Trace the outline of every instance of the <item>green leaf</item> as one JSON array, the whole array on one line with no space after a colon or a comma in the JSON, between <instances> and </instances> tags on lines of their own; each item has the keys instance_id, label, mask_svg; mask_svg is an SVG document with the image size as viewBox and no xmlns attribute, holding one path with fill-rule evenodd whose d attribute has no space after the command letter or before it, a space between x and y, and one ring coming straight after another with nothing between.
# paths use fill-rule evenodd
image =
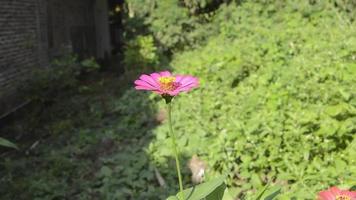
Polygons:
<instances>
[{"instance_id":1,"label":"green leaf","mask_svg":"<svg viewBox=\"0 0 356 200\"><path fill-rule=\"evenodd\" d=\"M280 194L281 190L281 188L277 186L276 186L272 188L265 193L269 194L263 199L266 200L271 200L275 198L276 196Z\"/></svg>"},{"instance_id":2,"label":"green leaf","mask_svg":"<svg viewBox=\"0 0 356 200\"><path fill-rule=\"evenodd\" d=\"M326 113L333 117L336 117L343 114L345 111L346 110L344 105L342 104L337 104L339 105L328 106L326 109Z\"/></svg>"},{"instance_id":3,"label":"green leaf","mask_svg":"<svg viewBox=\"0 0 356 200\"><path fill-rule=\"evenodd\" d=\"M269 184L265 184L267 185L260 191L258 196L257 196L256 200L260 200L268 188L269 186Z\"/></svg>"},{"instance_id":4,"label":"green leaf","mask_svg":"<svg viewBox=\"0 0 356 200\"><path fill-rule=\"evenodd\" d=\"M271 200L275 198L279 193L280 195L281 189L279 186L275 186L271 188L269 188L270 186L268 183L261 191L257 197L256 200L264 199L265 200Z\"/></svg>"},{"instance_id":5,"label":"green leaf","mask_svg":"<svg viewBox=\"0 0 356 200\"><path fill-rule=\"evenodd\" d=\"M234 200L233 196L230 194L232 193L230 193L228 188L226 188L224 194L223 198L221 199L224 200Z\"/></svg>"},{"instance_id":6,"label":"green leaf","mask_svg":"<svg viewBox=\"0 0 356 200\"><path fill-rule=\"evenodd\" d=\"M167 200L177 200L179 199L175 196L171 196L166 199Z\"/></svg>"},{"instance_id":7,"label":"green leaf","mask_svg":"<svg viewBox=\"0 0 356 200\"><path fill-rule=\"evenodd\" d=\"M223 176L205 183L203 183L187 189L183 191L184 200L199 200L203 199L208 200L222 200L225 192L226 184L224 183L225 177L226 176ZM172 196L166 199L169 200L177 200L180 194L179 192L176 196Z\"/></svg>"},{"instance_id":8,"label":"green leaf","mask_svg":"<svg viewBox=\"0 0 356 200\"><path fill-rule=\"evenodd\" d=\"M352 191L356 191L356 185L353 186L348 190Z\"/></svg>"},{"instance_id":9,"label":"green leaf","mask_svg":"<svg viewBox=\"0 0 356 200\"><path fill-rule=\"evenodd\" d=\"M112 170L107 166L103 166L100 170L100 175L104 177L110 177L112 174Z\"/></svg>"},{"instance_id":10,"label":"green leaf","mask_svg":"<svg viewBox=\"0 0 356 200\"><path fill-rule=\"evenodd\" d=\"M8 147L11 148L18 149L17 145L9 141L8 140L1 137L0 138L0 146Z\"/></svg>"}]
</instances>

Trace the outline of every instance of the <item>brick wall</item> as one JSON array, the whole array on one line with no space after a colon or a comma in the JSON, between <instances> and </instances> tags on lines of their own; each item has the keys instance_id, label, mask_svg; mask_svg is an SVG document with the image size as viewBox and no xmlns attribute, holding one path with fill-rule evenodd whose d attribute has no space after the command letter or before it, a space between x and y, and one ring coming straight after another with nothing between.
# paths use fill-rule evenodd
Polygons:
<instances>
[{"instance_id":1,"label":"brick wall","mask_svg":"<svg viewBox=\"0 0 356 200\"><path fill-rule=\"evenodd\" d=\"M31 68L45 65L48 61L48 57L46 53L47 36L46 29L41 28L46 24L46 0L0 0L0 115L15 105L23 101L24 100L13 98L17 86L22 78L28 74Z\"/></svg>"},{"instance_id":2,"label":"brick wall","mask_svg":"<svg viewBox=\"0 0 356 200\"><path fill-rule=\"evenodd\" d=\"M0 117L5 113L17 106L22 104L26 99L21 99L16 89L23 78L30 74L32 69L47 66L52 58L67 53L74 52L84 57L96 55L96 44L94 6L99 1L107 1L105 0L0 0Z\"/></svg>"}]
</instances>

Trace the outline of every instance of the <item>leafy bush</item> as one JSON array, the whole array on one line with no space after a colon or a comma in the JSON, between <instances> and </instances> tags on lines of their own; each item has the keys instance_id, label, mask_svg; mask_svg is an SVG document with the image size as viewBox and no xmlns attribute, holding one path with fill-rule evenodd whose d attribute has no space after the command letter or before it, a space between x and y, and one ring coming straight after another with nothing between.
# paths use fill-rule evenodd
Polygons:
<instances>
[{"instance_id":1,"label":"leafy bush","mask_svg":"<svg viewBox=\"0 0 356 200\"><path fill-rule=\"evenodd\" d=\"M100 65L96 62L95 58L91 57L92 58L85 59L80 62L80 72L83 73L88 73L99 70L100 69Z\"/></svg>"},{"instance_id":2,"label":"leafy bush","mask_svg":"<svg viewBox=\"0 0 356 200\"><path fill-rule=\"evenodd\" d=\"M137 23L136 32L132 30L133 48L127 59L127 67L136 67L132 63L137 62L134 58L143 48L146 56L164 49L174 52L171 64L176 73L191 74L201 78L201 87L188 95L181 95L174 100L173 109L174 127L179 137L178 145L184 150L182 158L186 160L196 153L208 163L207 181L227 172L229 192L238 198L254 198L266 182L282 186L282 194L278 199L315 199L316 192L335 184L346 188L355 184L356 160L356 94L354 88L356 84L356 34L353 1L311 1L307 0L295 1L250 0L216 6L216 10L209 9L210 3L204 7L201 1L163 1L131 0L132 22ZM144 93L128 90L120 97L115 93L122 85L114 78L109 88L99 81L96 93L75 96L67 93L78 86L77 66L64 68L51 68L52 72L33 85L41 87L31 92L40 99L52 98L59 94L64 94L51 109L47 109L45 117L56 115L56 121L42 125L37 131L48 132L49 127L55 127L56 137L43 138L38 146L27 153L7 158L1 162L1 171L0 192L3 199L159 199L176 193L176 178L167 125L155 119L156 111L163 109L163 103L153 94L149 100ZM155 176L156 168L165 180L168 188L160 187ZM183 167L185 186L190 184L188 167ZM72 66L70 58L67 64L57 64L64 66ZM189 51L178 52L187 47L193 47ZM148 56L151 60L155 64L156 56ZM138 42L139 37L147 39ZM64 107L68 110L60 112ZM162 65L159 58L158 65Z\"/></svg>"},{"instance_id":3,"label":"leafy bush","mask_svg":"<svg viewBox=\"0 0 356 200\"><path fill-rule=\"evenodd\" d=\"M171 52L184 49L186 47L192 47L197 46L202 42L206 40L208 36L213 33L207 28L209 19L209 9L203 12L204 9L209 7L209 5L215 9L219 7L219 1L215 4L210 1L183 1L176 0L158 1L144 0L130 0L128 3L128 15L132 15L125 22L126 27L131 30L133 26L145 31L151 33L158 42L161 49L165 52ZM142 28L137 21L142 21L146 28ZM134 31L130 31L131 34Z\"/></svg>"},{"instance_id":4,"label":"leafy bush","mask_svg":"<svg viewBox=\"0 0 356 200\"><path fill-rule=\"evenodd\" d=\"M78 87L79 80L83 78L87 74L94 71L98 70L100 67L96 62L94 58L90 58L80 61L78 60L77 56L71 55L67 55L60 58L53 60L50 66L46 68L42 68L33 70L31 76L26 77L25 84L20 89L27 98L35 101L39 101L43 103L49 102L54 100L58 95L65 94L69 91L73 91L73 89L77 89Z\"/></svg>"},{"instance_id":5,"label":"leafy bush","mask_svg":"<svg viewBox=\"0 0 356 200\"><path fill-rule=\"evenodd\" d=\"M353 88L356 84L356 66L355 57L356 41L354 25L346 18L335 20L334 16L339 14L333 9L328 9L327 5L321 2L313 6L307 6L292 4L284 8L279 7L278 3L270 5L267 10L259 3L245 3L238 7L232 5L217 13L215 21L220 30L220 35L211 38L206 46L176 55L172 63L176 72L192 74L201 78L201 89L175 100L174 119L179 122L175 128L180 136L179 142L188 156L197 152L210 163L209 176L229 172L230 184L238 195L242 196L253 192L253 186L258 186L271 181L285 186L281 199L313 199L316 192L331 185L342 185L353 186L356 169L355 150L356 94ZM148 147L154 161L163 165L172 152L165 150L169 144L167 136L168 128L164 125L155 129L156 140Z\"/></svg>"},{"instance_id":6,"label":"leafy bush","mask_svg":"<svg viewBox=\"0 0 356 200\"><path fill-rule=\"evenodd\" d=\"M136 71L144 69L146 72L150 65L151 66L150 70L151 70L155 69L152 67L158 65L158 53L154 43L153 37L151 36L137 36L136 38L128 42L127 46L125 48L124 55L124 59L123 63L125 64L126 68L125 72L132 70L136 70Z\"/></svg>"},{"instance_id":7,"label":"leafy bush","mask_svg":"<svg viewBox=\"0 0 356 200\"><path fill-rule=\"evenodd\" d=\"M189 48L194 48L206 43L210 39L208 37L222 33L215 29L220 26L220 31L229 31L234 23L242 19L240 16L245 16L244 20L257 20L257 17L248 18L247 16L255 15L259 12L263 13L266 17L281 10L293 12L298 12L306 18L313 13L315 18L318 14L324 14L323 10L332 10L339 23L350 25L349 20L353 22L356 18L356 5L355 1L349 0L314 1L304 0L297 2L290 0L285 1L263 0L239 0L235 1L227 0L169 0L165 1L151 0L127 0L127 16L124 21L125 29L127 38L131 38L138 34L152 34L159 43L158 47L163 49L166 52L174 52L183 50ZM248 8L252 13L245 12L246 10L239 9L240 13L232 12L240 5L244 5L244 7L252 6L255 8ZM242 29L235 29L235 34L239 34L239 31L243 31L243 26ZM252 25L246 23L247 27ZM255 22L249 21L253 24Z\"/></svg>"}]
</instances>

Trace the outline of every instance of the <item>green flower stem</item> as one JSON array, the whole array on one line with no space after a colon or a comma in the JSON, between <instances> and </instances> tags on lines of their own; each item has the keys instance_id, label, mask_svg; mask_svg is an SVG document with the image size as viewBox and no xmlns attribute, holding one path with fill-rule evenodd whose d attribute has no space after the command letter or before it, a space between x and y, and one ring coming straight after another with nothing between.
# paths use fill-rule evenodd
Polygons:
<instances>
[{"instance_id":1,"label":"green flower stem","mask_svg":"<svg viewBox=\"0 0 356 200\"><path fill-rule=\"evenodd\" d=\"M180 169L179 154L177 147L176 141L176 137L173 131L172 124L171 113L172 109L171 102L167 102L168 114L168 119L170 131L170 136L171 134L172 141L175 157L176 162L176 166L178 177L179 185L180 189L180 193L179 198L180 200L184 200L183 193L183 189L182 178Z\"/></svg>"}]
</instances>

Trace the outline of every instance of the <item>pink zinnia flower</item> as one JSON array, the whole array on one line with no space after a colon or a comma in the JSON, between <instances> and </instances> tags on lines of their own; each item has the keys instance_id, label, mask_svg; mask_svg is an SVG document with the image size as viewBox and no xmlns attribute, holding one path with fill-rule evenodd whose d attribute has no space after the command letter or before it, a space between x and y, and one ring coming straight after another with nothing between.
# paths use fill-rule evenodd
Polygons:
<instances>
[{"instance_id":1,"label":"pink zinnia flower","mask_svg":"<svg viewBox=\"0 0 356 200\"><path fill-rule=\"evenodd\" d=\"M327 190L319 192L318 196L318 200L356 200L356 192L352 191L344 190L340 190L340 189L336 187L332 187Z\"/></svg>"},{"instance_id":2,"label":"pink zinnia flower","mask_svg":"<svg viewBox=\"0 0 356 200\"><path fill-rule=\"evenodd\" d=\"M199 83L198 79L195 77L188 75L178 75L174 76L168 71L165 71L161 72L153 73L149 75L144 74L139 77L139 79L134 82L135 84L135 88L138 90L147 90L152 91L163 96L170 96L172 97L177 95L181 92L186 92L196 87L198 87Z\"/></svg>"}]
</instances>

